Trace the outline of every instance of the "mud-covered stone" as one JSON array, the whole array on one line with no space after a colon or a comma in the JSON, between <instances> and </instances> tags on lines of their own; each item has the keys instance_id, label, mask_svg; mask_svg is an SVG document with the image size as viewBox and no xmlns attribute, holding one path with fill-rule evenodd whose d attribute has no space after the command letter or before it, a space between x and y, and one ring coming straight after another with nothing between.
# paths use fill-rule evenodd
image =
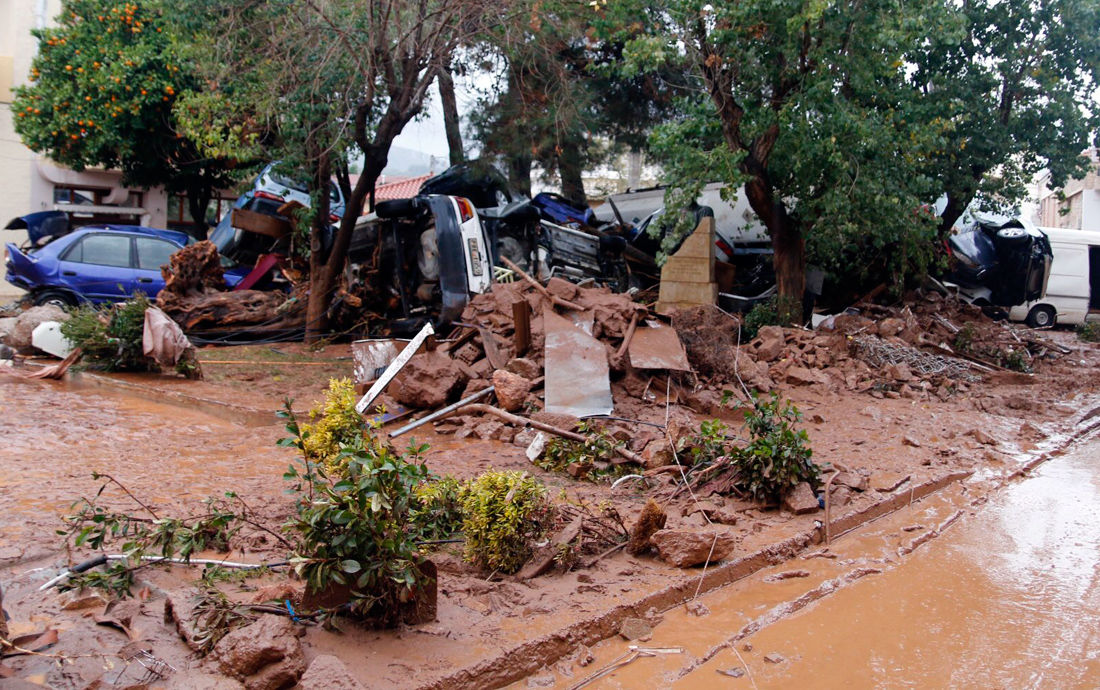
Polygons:
<instances>
[{"instance_id":1,"label":"mud-covered stone","mask_svg":"<svg viewBox=\"0 0 1100 690\"><path fill-rule=\"evenodd\" d=\"M652 636L653 629L651 624L643 618L630 617L623 620L619 632L620 636L629 641L648 641Z\"/></svg>"},{"instance_id":2,"label":"mud-covered stone","mask_svg":"<svg viewBox=\"0 0 1100 690\"><path fill-rule=\"evenodd\" d=\"M343 662L333 655L322 654L318 656L312 661L300 680L298 687L302 690L365 690L365 686L350 674Z\"/></svg>"},{"instance_id":3,"label":"mud-covered stone","mask_svg":"<svg viewBox=\"0 0 1100 690\"><path fill-rule=\"evenodd\" d=\"M759 329L758 334L758 341L756 347L756 359L763 362L770 362L778 359L785 346L785 336L782 328L775 326L764 326Z\"/></svg>"},{"instance_id":4,"label":"mud-covered stone","mask_svg":"<svg viewBox=\"0 0 1100 690\"><path fill-rule=\"evenodd\" d=\"M247 690L277 690L294 686L305 671L305 662L295 623L285 617L266 614L259 617L256 622L230 632L217 643L212 654L221 672L243 682Z\"/></svg>"},{"instance_id":5,"label":"mud-covered stone","mask_svg":"<svg viewBox=\"0 0 1100 690\"><path fill-rule=\"evenodd\" d=\"M656 532L650 539L662 560L677 567L685 568L709 562L714 563L724 559L732 552L736 545L736 539L728 533L691 529L670 529Z\"/></svg>"},{"instance_id":6,"label":"mud-covered stone","mask_svg":"<svg viewBox=\"0 0 1100 690\"><path fill-rule=\"evenodd\" d=\"M535 361L529 358L523 357L511 359L504 367L506 370L532 381L542 375L542 367Z\"/></svg>"},{"instance_id":7,"label":"mud-covered stone","mask_svg":"<svg viewBox=\"0 0 1100 690\"><path fill-rule=\"evenodd\" d=\"M663 528L667 521L667 516L663 508L654 501L650 499L643 508L637 520L631 529L626 549L629 554L637 555L649 548L652 535Z\"/></svg>"},{"instance_id":8,"label":"mud-covered stone","mask_svg":"<svg viewBox=\"0 0 1100 690\"><path fill-rule=\"evenodd\" d=\"M797 514L804 514L814 512L819 509L818 499L807 482L800 482L783 498L783 508Z\"/></svg>"},{"instance_id":9,"label":"mud-covered stone","mask_svg":"<svg viewBox=\"0 0 1100 690\"><path fill-rule=\"evenodd\" d=\"M169 625L173 625L182 639L192 651L198 651L202 645L197 641L200 633L194 612L194 606L198 593L196 589L167 590L164 605L164 622Z\"/></svg>"},{"instance_id":10,"label":"mud-covered stone","mask_svg":"<svg viewBox=\"0 0 1100 690\"><path fill-rule=\"evenodd\" d=\"M666 439L656 439L647 444L641 454L644 461L644 465L646 469L653 469L674 464L675 458L672 447Z\"/></svg>"},{"instance_id":11,"label":"mud-covered stone","mask_svg":"<svg viewBox=\"0 0 1100 690\"><path fill-rule=\"evenodd\" d=\"M438 351L431 351L415 355L396 376L387 391L398 403L419 408L435 408L444 406L462 389L468 378L460 366L449 357Z\"/></svg>"},{"instance_id":12,"label":"mud-covered stone","mask_svg":"<svg viewBox=\"0 0 1100 690\"><path fill-rule=\"evenodd\" d=\"M510 412L519 411L523 406L531 386L531 381L517 374L502 369L494 372L492 376L492 382L498 402L503 409Z\"/></svg>"},{"instance_id":13,"label":"mud-covered stone","mask_svg":"<svg viewBox=\"0 0 1100 690\"><path fill-rule=\"evenodd\" d=\"M7 344L17 351L26 354L33 353L32 336L34 329L43 322L51 321L62 322L66 321L71 317L63 309L54 305L44 305L30 308L19 315L16 319L10 332L7 337Z\"/></svg>"}]
</instances>

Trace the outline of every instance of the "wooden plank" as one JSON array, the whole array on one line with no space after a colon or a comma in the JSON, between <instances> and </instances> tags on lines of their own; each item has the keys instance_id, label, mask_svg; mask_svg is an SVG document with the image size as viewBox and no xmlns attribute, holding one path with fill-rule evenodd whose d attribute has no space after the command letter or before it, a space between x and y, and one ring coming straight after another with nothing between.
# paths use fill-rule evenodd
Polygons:
<instances>
[{"instance_id":1,"label":"wooden plank","mask_svg":"<svg viewBox=\"0 0 1100 690\"><path fill-rule=\"evenodd\" d=\"M417 351L427 338L435 333L429 321L421 330L406 346L398 356L390 364L371 388L360 400L356 405L356 411L361 415L380 394Z\"/></svg>"},{"instance_id":2,"label":"wooden plank","mask_svg":"<svg viewBox=\"0 0 1100 690\"><path fill-rule=\"evenodd\" d=\"M513 302L512 307L514 323L514 341L515 357L523 357L529 350L531 339L531 332L530 321L531 313L529 303L525 300L521 299Z\"/></svg>"},{"instance_id":3,"label":"wooden plank","mask_svg":"<svg viewBox=\"0 0 1100 690\"><path fill-rule=\"evenodd\" d=\"M243 209L232 209L231 223L232 227L238 228L246 231L278 239L283 237L292 231L292 226L288 220L281 218Z\"/></svg>"}]
</instances>

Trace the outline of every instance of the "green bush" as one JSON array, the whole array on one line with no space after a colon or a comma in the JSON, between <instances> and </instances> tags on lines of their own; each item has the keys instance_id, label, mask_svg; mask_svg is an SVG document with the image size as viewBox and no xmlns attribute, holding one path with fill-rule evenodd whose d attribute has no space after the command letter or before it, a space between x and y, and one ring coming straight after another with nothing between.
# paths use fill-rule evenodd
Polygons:
<instances>
[{"instance_id":1,"label":"green bush","mask_svg":"<svg viewBox=\"0 0 1100 690\"><path fill-rule=\"evenodd\" d=\"M341 455L345 446L359 446L366 429L365 423L355 408L357 399L353 382L348 378L335 378L330 380L323 402L316 403L309 413L311 423L301 424L301 431L303 441L302 450L307 460L331 466Z\"/></svg>"},{"instance_id":2,"label":"green bush","mask_svg":"<svg viewBox=\"0 0 1100 690\"><path fill-rule=\"evenodd\" d=\"M414 489L431 477L420 456L428 446L411 446L402 455L370 434L342 446L339 455L328 463L313 462L305 453L306 439L287 406L288 429L293 436L279 443L303 450L302 468L291 466L283 477L294 483L292 491L296 496L296 513L284 527L294 537L295 547L291 562L312 592L321 592L335 585L345 585L350 588L352 613L383 625L395 624L401 617L401 605L411 600L423 577L419 569L424 559L418 552L416 541L420 537L415 518L420 505Z\"/></svg>"},{"instance_id":3,"label":"green bush","mask_svg":"<svg viewBox=\"0 0 1100 690\"><path fill-rule=\"evenodd\" d=\"M450 475L437 479L430 479L417 485L414 492L419 503L415 510L414 522L422 539L428 540L443 539L451 536L461 529L463 520L460 501L461 483Z\"/></svg>"},{"instance_id":4,"label":"green bush","mask_svg":"<svg viewBox=\"0 0 1100 690\"><path fill-rule=\"evenodd\" d=\"M809 439L805 430L797 430L793 427L801 418L801 412L789 401L784 404L776 393L772 393L770 400L764 402L754 396L753 407L746 416L746 426L750 434L750 440L746 447L735 449L734 460L739 476L739 485L758 499L778 501L798 483L806 481L813 487L819 483L819 468L812 460L812 451L808 444Z\"/></svg>"},{"instance_id":5,"label":"green bush","mask_svg":"<svg viewBox=\"0 0 1100 690\"><path fill-rule=\"evenodd\" d=\"M525 473L502 471L489 471L463 485L461 503L463 515L463 531L466 541L465 556L468 561L485 569L510 574L520 569L532 553L531 543L544 534L553 515L553 509L542 484Z\"/></svg>"},{"instance_id":6,"label":"green bush","mask_svg":"<svg viewBox=\"0 0 1100 690\"><path fill-rule=\"evenodd\" d=\"M801 303L795 298L772 296L765 301L757 303L744 317L742 340L747 341L756 337L761 327L770 325L783 326L799 325L801 321Z\"/></svg>"},{"instance_id":7,"label":"green bush","mask_svg":"<svg viewBox=\"0 0 1100 690\"><path fill-rule=\"evenodd\" d=\"M1100 342L1100 323L1094 322L1081 324L1076 330L1077 335L1080 340L1088 342Z\"/></svg>"},{"instance_id":8,"label":"green bush","mask_svg":"<svg viewBox=\"0 0 1100 690\"><path fill-rule=\"evenodd\" d=\"M547 443L544 455L536 463L538 467L547 471L564 472L573 462L589 466L588 472L577 478L595 481L620 476L626 471L619 465L612 464L607 470L600 470L593 466L596 462L610 463L616 454L616 449L623 446L623 442L615 439L602 428L595 427L585 422L581 422L576 431L584 436L584 441L578 441L556 436Z\"/></svg>"},{"instance_id":9,"label":"green bush","mask_svg":"<svg viewBox=\"0 0 1100 690\"><path fill-rule=\"evenodd\" d=\"M726 434L728 427L719 420L705 420L701 422L699 432L691 436L688 440L688 446L693 466L709 465L728 452L727 447L728 440Z\"/></svg>"},{"instance_id":10,"label":"green bush","mask_svg":"<svg viewBox=\"0 0 1100 690\"><path fill-rule=\"evenodd\" d=\"M101 309L86 305L74 310L72 317L60 326L61 333L76 347L82 348L85 362L92 367L108 371L160 371L153 359L145 357L143 350L143 339L145 311L151 305L146 296L139 293L134 299Z\"/></svg>"}]
</instances>

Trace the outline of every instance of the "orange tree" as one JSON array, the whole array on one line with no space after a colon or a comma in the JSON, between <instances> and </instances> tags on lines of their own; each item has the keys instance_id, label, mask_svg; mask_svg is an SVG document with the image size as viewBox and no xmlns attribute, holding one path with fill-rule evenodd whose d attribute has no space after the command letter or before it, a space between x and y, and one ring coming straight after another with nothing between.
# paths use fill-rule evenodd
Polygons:
<instances>
[{"instance_id":1,"label":"orange tree","mask_svg":"<svg viewBox=\"0 0 1100 690\"><path fill-rule=\"evenodd\" d=\"M135 0L119 3L108 0L65 0L55 27L33 30L40 43L26 86L17 88L13 106L16 131L28 147L78 171L94 165L122 170L125 184L143 187L165 185L169 191L187 194L190 215L204 237L206 208L215 190L232 183L233 162L228 159L201 155L192 141L178 132L172 108L180 94L196 90L200 84L188 66L178 58L176 47L184 39L165 20L165 6L154 0Z\"/></svg>"}]
</instances>

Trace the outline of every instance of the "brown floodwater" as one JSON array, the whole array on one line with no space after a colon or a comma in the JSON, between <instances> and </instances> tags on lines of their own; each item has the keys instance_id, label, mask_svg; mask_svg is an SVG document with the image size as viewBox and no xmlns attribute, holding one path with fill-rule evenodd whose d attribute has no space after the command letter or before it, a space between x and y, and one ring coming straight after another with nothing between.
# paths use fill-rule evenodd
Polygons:
<instances>
[{"instance_id":1,"label":"brown floodwater","mask_svg":"<svg viewBox=\"0 0 1100 690\"><path fill-rule=\"evenodd\" d=\"M801 558L764 571L731 586L698 598L710 611L699 618L681 608L666 613L649 641L632 643L619 639L608 640L593 648L594 663L585 668L554 668L555 687L569 688L630 652L630 644L659 648L680 647L683 652L642 657L583 687L594 688L840 688L865 687L1100 688L1100 529L1100 439L1094 437L1044 465L1029 478L1007 485L987 501L974 499L967 486L956 487L877 522L862 533L837 540L827 552L834 558Z\"/></svg>"}]
</instances>

